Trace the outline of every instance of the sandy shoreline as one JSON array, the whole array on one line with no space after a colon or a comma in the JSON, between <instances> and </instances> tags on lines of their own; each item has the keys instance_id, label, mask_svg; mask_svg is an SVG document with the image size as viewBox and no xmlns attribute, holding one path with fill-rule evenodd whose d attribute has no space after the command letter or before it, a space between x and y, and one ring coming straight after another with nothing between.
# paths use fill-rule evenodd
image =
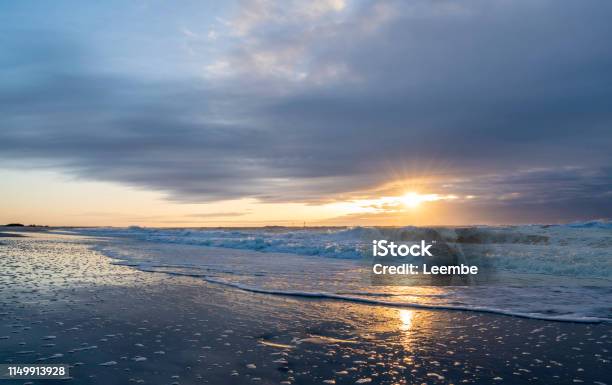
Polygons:
<instances>
[{"instance_id":1,"label":"sandy shoreline","mask_svg":"<svg viewBox=\"0 0 612 385\"><path fill-rule=\"evenodd\" d=\"M0 249L1 264L0 363L52 362L73 364L70 383L233 384L257 383L336 384L373 383L525 383L562 384L580 381L587 383L606 383L611 376L612 326L608 324L586 325L532 320L486 314L377 307L333 301L279 297L242 291L204 282L200 279L142 272L125 266L112 265L110 259L90 249L88 241L78 237L37 234L27 238L5 238Z\"/></svg>"}]
</instances>

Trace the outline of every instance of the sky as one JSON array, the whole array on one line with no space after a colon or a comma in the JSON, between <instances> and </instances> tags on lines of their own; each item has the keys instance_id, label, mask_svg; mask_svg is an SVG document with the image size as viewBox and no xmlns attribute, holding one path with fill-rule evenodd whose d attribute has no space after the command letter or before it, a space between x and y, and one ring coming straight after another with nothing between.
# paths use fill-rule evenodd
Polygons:
<instances>
[{"instance_id":1,"label":"sky","mask_svg":"<svg viewBox=\"0 0 612 385\"><path fill-rule=\"evenodd\" d=\"M612 217L612 51L610 47L612 3L605 1L444 1L361 1L339 0L287 1L30 1L0 2L0 221L56 225L125 226L391 225L557 223Z\"/></svg>"}]
</instances>

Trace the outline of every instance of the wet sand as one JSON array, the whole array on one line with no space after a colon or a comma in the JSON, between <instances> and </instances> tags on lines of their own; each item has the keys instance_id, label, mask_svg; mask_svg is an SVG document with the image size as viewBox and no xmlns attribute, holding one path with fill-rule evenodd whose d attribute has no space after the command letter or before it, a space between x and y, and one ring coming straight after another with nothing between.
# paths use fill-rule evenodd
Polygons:
<instances>
[{"instance_id":1,"label":"wet sand","mask_svg":"<svg viewBox=\"0 0 612 385\"><path fill-rule=\"evenodd\" d=\"M33 380L32 383L119 384L139 383L158 384L367 384L458 383L559 384L577 383L606 384L612 377L612 325L550 322L476 313L403 309L315 299L300 299L245 292L205 282L199 279L138 271L129 267L113 265L112 260L89 248L91 241L78 237L33 233L24 238L4 238L0 250L0 363L65 363L71 365L71 380ZM1 381L7 383L23 384L29 381Z\"/></svg>"}]
</instances>

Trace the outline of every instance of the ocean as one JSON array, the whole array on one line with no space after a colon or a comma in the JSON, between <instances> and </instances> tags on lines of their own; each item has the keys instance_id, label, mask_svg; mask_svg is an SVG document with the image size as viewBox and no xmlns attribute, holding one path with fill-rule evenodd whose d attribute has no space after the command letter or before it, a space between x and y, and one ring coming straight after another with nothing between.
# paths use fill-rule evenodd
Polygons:
<instances>
[{"instance_id":1,"label":"ocean","mask_svg":"<svg viewBox=\"0 0 612 385\"><path fill-rule=\"evenodd\" d=\"M411 227L294 228L277 227L232 229L204 229L192 228L168 229L136 227L124 228L73 228L60 231L93 237L92 247L115 260L117 264L128 265L144 271L197 277L208 282L254 292L272 295L324 298L373 305L484 312L555 321L588 322L612 322L612 223L603 220L559 225L440 227L434 229L448 243L461 246L465 253L487 261L501 278L498 284L477 286L390 286L372 285L368 278L369 265L363 254L371 238L417 239L425 228Z\"/></svg>"}]
</instances>

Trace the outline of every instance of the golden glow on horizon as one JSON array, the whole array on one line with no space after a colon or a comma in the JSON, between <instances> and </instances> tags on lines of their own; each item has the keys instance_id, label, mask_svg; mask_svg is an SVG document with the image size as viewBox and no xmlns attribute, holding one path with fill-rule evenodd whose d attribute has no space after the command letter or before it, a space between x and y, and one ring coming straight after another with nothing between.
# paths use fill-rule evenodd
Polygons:
<instances>
[{"instance_id":1,"label":"golden glow on horizon","mask_svg":"<svg viewBox=\"0 0 612 385\"><path fill-rule=\"evenodd\" d=\"M445 201L451 201L459 198L454 195L424 194L413 192L408 192L400 196L387 196L374 199L366 199L354 200L329 204L330 207L334 207L338 212L361 213L394 212L404 211L406 209L417 209L424 203L428 202Z\"/></svg>"},{"instance_id":2,"label":"golden glow on horizon","mask_svg":"<svg viewBox=\"0 0 612 385\"><path fill-rule=\"evenodd\" d=\"M4 181L0 196L0 223L19 222L27 224L41 224L55 226L127 226L134 225L156 227L243 226L259 226L274 225L287 226L350 225L425 225L437 223L449 224L458 222L438 203L458 200L459 196L427 193L425 184L421 184L418 188L401 190L401 181L392 182L393 186L381 186L369 191L352 193L337 201L316 203L297 202L279 203L265 203L249 198L205 203L175 202L162 192L140 189L114 183L90 181L72 178L60 173L48 171L12 171L0 169L0 179Z\"/></svg>"}]
</instances>

